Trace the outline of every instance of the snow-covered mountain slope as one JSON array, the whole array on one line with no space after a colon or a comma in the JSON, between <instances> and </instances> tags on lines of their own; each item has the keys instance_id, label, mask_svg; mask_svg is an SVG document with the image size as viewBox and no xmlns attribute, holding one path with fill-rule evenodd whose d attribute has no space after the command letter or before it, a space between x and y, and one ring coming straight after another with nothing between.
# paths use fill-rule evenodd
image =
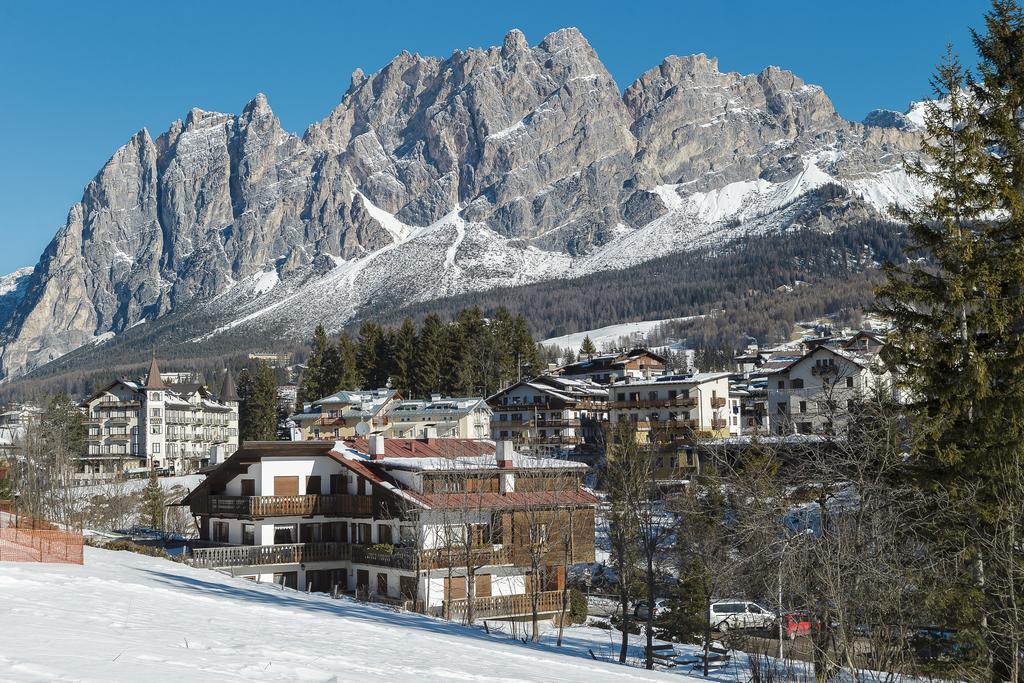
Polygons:
<instances>
[{"instance_id":1,"label":"snow-covered mountain slope","mask_svg":"<svg viewBox=\"0 0 1024 683\"><path fill-rule=\"evenodd\" d=\"M822 89L774 66L749 75L719 71L717 61L704 55L669 57L621 91L579 30L563 28L531 47L521 32L511 30L500 47L456 51L447 60L403 53L376 74L355 73L339 107L299 137L282 130L265 97L258 95L237 116L194 109L155 138L143 129L120 148L91 182L36 266L17 305L0 318L0 377L14 377L89 343L110 339L138 323L197 306L216 323L195 338L251 327L304 337L318 321L335 330L356 316L436 297L625 268L666 254L794 226L827 230L882 213L890 202L911 203L923 190L901 170L905 157L917 157L921 139L916 125L894 125L884 116L864 124L842 120Z\"/></svg>"},{"instance_id":2,"label":"snow-covered mountain slope","mask_svg":"<svg viewBox=\"0 0 1024 683\"><path fill-rule=\"evenodd\" d=\"M862 216L883 214L891 203L910 203L928 191L899 169L848 180L823 169L813 160L807 160L805 169L784 182L754 181L733 183L716 190L687 194L681 185L667 185L654 188L668 208L664 215L639 228L620 227L616 238L589 254L574 256L540 249L527 242L505 238L483 224L469 223L453 213L424 228L402 226L404 238L366 256L349 259L328 259L276 282L272 289L257 287L250 281L239 283L203 306L212 317L226 321L195 340L207 339L229 330L266 328L271 321L303 339L321 321L332 331L359 314L426 301L444 296L623 269L674 252L706 246L774 230L809 226L830 229L832 224ZM828 188L828 198L810 196L823 188ZM265 283L269 276L260 273L255 281Z\"/></svg>"},{"instance_id":3,"label":"snow-covered mountain slope","mask_svg":"<svg viewBox=\"0 0 1024 683\"><path fill-rule=\"evenodd\" d=\"M0 563L0 681L229 681L547 681L697 680L593 661L584 647L531 645L486 636L482 629L465 627L349 600L300 593L150 557L86 547L84 566Z\"/></svg>"},{"instance_id":4,"label":"snow-covered mountain slope","mask_svg":"<svg viewBox=\"0 0 1024 683\"><path fill-rule=\"evenodd\" d=\"M648 335L666 323L687 321L692 318L683 317L655 320L640 321L613 325L563 335L542 340L539 344L559 348L569 348L577 353L585 338L589 337L599 352L606 348L617 347L621 339L626 338L639 345L645 344Z\"/></svg>"}]
</instances>

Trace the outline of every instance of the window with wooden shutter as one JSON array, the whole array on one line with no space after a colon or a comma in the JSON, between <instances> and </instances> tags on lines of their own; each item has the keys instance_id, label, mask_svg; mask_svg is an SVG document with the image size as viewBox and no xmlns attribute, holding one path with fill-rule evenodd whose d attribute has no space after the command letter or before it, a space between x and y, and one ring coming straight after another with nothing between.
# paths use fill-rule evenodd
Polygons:
<instances>
[{"instance_id":1,"label":"window with wooden shutter","mask_svg":"<svg viewBox=\"0 0 1024 683\"><path fill-rule=\"evenodd\" d=\"M492 576L489 574L481 574L475 576L475 597L490 597L492 594Z\"/></svg>"},{"instance_id":2,"label":"window with wooden shutter","mask_svg":"<svg viewBox=\"0 0 1024 683\"><path fill-rule=\"evenodd\" d=\"M274 496L295 496L299 495L299 476L276 476L274 479Z\"/></svg>"},{"instance_id":3,"label":"window with wooden shutter","mask_svg":"<svg viewBox=\"0 0 1024 683\"><path fill-rule=\"evenodd\" d=\"M241 496L255 496L255 479L241 479Z\"/></svg>"},{"instance_id":4,"label":"window with wooden shutter","mask_svg":"<svg viewBox=\"0 0 1024 683\"><path fill-rule=\"evenodd\" d=\"M331 474L329 479L330 493L332 495L347 494L347 490L345 487L345 480L343 474Z\"/></svg>"},{"instance_id":5,"label":"window with wooden shutter","mask_svg":"<svg viewBox=\"0 0 1024 683\"><path fill-rule=\"evenodd\" d=\"M450 600L465 599L467 595L466 590L466 577L453 577L449 579L446 577L444 581L445 587L445 599Z\"/></svg>"}]
</instances>

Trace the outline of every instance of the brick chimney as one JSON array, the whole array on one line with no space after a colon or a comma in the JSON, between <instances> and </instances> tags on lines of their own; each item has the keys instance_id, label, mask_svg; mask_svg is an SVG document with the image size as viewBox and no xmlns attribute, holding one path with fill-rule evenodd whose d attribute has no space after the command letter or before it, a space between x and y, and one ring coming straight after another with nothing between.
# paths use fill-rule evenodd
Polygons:
<instances>
[{"instance_id":1,"label":"brick chimney","mask_svg":"<svg viewBox=\"0 0 1024 683\"><path fill-rule=\"evenodd\" d=\"M385 456L385 437L381 434L373 434L368 437L369 453L372 460L382 460Z\"/></svg>"}]
</instances>

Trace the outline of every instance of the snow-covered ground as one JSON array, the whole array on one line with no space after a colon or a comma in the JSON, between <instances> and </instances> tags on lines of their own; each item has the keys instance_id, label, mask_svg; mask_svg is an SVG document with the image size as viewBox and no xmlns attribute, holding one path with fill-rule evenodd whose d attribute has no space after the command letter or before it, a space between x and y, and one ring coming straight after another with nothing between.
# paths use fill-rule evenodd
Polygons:
<instances>
[{"instance_id":1,"label":"snow-covered ground","mask_svg":"<svg viewBox=\"0 0 1024 683\"><path fill-rule=\"evenodd\" d=\"M553 646L554 631L547 629L541 645L524 644L500 633L486 634L482 628L469 628L418 615L396 612L384 607L295 592L132 553L86 548L85 566L0 563L0 681L230 681L253 680L304 681L572 681L691 680L687 674L652 672L591 659L586 649L607 649L610 632L588 627L568 629L564 648Z\"/></svg>"},{"instance_id":2,"label":"snow-covered ground","mask_svg":"<svg viewBox=\"0 0 1024 683\"><path fill-rule=\"evenodd\" d=\"M575 352L579 349L585 337L589 336L591 340L599 351L603 351L607 347L616 346L621 338L627 337L636 342L646 342L647 336L661 325L671 322L680 322L693 318L688 317L632 322L612 325L546 339L540 342L544 345L562 348L572 348Z\"/></svg>"},{"instance_id":3,"label":"snow-covered ground","mask_svg":"<svg viewBox=\"0 0 1024 683\"><path fill-rule=\"evenodd\" d=\"M148 476L126 480L115 483L99 483L76 487L74 491L77 497L82 498L98 494L109 493L115 486L120 492L129 493L140 491L145 488L149 481ZM158 482L164 490L169 490L177 486L181 486L190 491L198 485L206 476L201 474L184 475L158 478Z\"/></svg>"}]
</instances>

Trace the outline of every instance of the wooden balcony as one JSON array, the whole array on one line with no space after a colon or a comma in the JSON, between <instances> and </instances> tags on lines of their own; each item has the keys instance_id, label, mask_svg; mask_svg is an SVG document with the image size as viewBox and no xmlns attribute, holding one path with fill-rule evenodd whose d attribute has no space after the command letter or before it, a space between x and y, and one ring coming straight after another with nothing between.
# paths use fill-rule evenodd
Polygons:
<instances>
[{"instance_id":1,"label":"wooden balcony","mask_svg":"<svg viewBox=\"0 0 1024 683\"><path fill-rule=\"evenodd\" d=\"M351 562L412 571L417 571L417 553L415 548L405 548L397 547L390 551L376 549L371 546L353 545L351 556ZM459 547L422 550L419 554L418 569L423 570L446 569L449 565L463 568L466 564L466 550ZM476 566L496 566L513 564L511 548L505 547L493 548L492 547L472 549L472 563Z\"/></svg>"},{"instance_id":2,"label":"wooden balcony","mask_svg":"<svg viewBox=\"0 0 1024 683\"><path fill-rule=\"evenodd\" d=\"M717 409L725 407L726 403L726 399L722 397L714 397L710 400L710 404L713 409Z\"/></svg>"},{"instance_id":3,"label":"wooden balcony","mask_svg":"<svg viewBox=\"0 0 1024 683\"><path fill-rule=\"evenodd\" d=\"M205 568L240 567L291 564L325 561L344 561L350 559L351 547L347 543L322 543L288 544L249 546L228 546L193 549L190 562L193 566Z\"/></svg>"},{"instance_id":4,"label":"wooden balcony","mask_svg":"<svg viewBox=\"0 0 1024 683\"><path fill-rule=\"evenodd\" d=\"M540 419L535 421L536 426L541 427L580 427L580 419L562 418L555 418L553 419Z\"/></svg>"},{"instance_id":5,"label":"wooden balcony","mask_svg":"<svg viewBox=\"0 0 1024 683\"><path fill-rule=\"evenodd\" d=\"M639 398L620 401L610 401L607 407L616 409L643 408L691 408L697 406L697 401L696 397L677 397L668 399L641 399Z\"/></svg>"},{"instance_id":6,"label":"wooden balcony","mask_svg":"<svg viewBox=\"0 0 1024 683\"><path fill-rule=\"evenodd\" d=\"M370 516L372 511L372 497L356 495L310 495L288 496L240 496L212 495L194 502L192 506L192 514L207 514L218 517L254 518L324 515L331 516Z\"/></svg>"},{"instance_id":7,"label":"wooden balcony","mask_svg":"<svg viewBox=\"0 0 1024 683\"><path fill-rule=\"evenodd\" d=\"M476 619L516 617L532 615L532 596L528 594L517 594L474 598L474 614ZM562 609L563 591L546 591L538 593L538 614L549 614L558 612ZM456 621L464 619L468 610L468 599L455 599L447 601L446 605L451 619ZM442 607L439 611L442 615L446 610Z\"/></svg>"},{"instance_id":8,"label":"wooden balcony","mask_svg":"<svg viewBox=\"0 0 1024 683\"><path fill-rule=\"evenodd\" d=\"M712 419L711 426L713 430L719 430L724 429L729 425L725 419Z\"/></svg>"},{"instance_id":9,"label":"wooden balcony","mask_svg":"<svg viewBox=\"0 0 1024 683\"><path fill-rule=\"evenodd\" d=\"M465 548L454 547L449 550L448 548L437 548L424 550L421 554L421 569L440 569L447 568L450 561L453 566L465 566L466 562ZM477 566L497 566L514 564L512 548L508 546L502 546L495 548L490 546L472 550L472 562Z\"/></svg>"}]
</instances>

